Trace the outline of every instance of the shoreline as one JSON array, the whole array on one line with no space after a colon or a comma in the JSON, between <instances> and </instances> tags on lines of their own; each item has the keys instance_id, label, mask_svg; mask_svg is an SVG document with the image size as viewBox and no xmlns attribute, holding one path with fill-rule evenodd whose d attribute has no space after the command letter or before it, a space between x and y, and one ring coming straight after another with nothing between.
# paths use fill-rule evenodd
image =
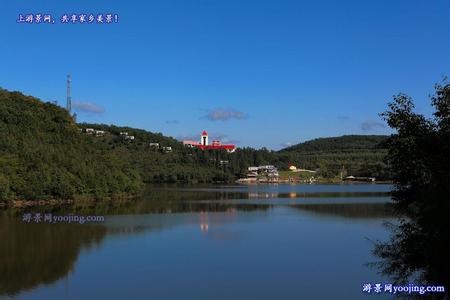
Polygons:
<instances>
[{"instance_id":1,"label":"shoreline","mask_svg":"<svg viewBox=\"0 0 450 300\"><path fill-rule=\"evenodd\" d=\"M128 195L117 195L103 198L99 198L84 196L78 196L73 199L61 200L54 199L40 200L13 200L9 202L0 202L0 211L4 211L10 209L23 209L39 207L52 207L70 205L85 203L93 204L94 203L104 203L118 201L129 200L137 197L137 194ZM242 182L236 181L235 183L243 186L260 185L276 185L280 184L291 185L318 185L322 184L327 185L332 185L375 184L395 184L391 181L378 181L374 182L356 181L334 181L330 180L310 182L304 182L283 180L276 182L259 182L255 181L249 182Z\"/></svg>"},{"instance_id":2,"label":"shoreline","mask_svg":"<svg viewBox=\"0 0 450 300\"><path fill-rule=\"evenodd\" d=\"M317 180L312 182L308 181L296 181L288 180L268 181L264 181L266 180L260 181L246 181L239 180L235 181L236 184L247 185L253 185L276 184L281 184L300 185L323 184L349 185L354 184L394 184L394 182L389 180L381 181L367 182L369 181L347 181L321 180Z\"/></svg>"},{"instance_id":3,"label":"shoreline","mask_svg":"<svg viewBox=\"0 0 450 300\"><path fill-rule=\"evenodd\" d=\"M117 195L108 197L100 198L81 196L76 197L73 199L59 200L55 199L39 200L13 200L9 202L0 202L0 210L17 209L22 209L38 207L52 207L70 205L85 203L84 204L90 203L89 204L100 202L107 203L107 202L116 201L129 200L134 198L138 195L134 194L128 195Z\"/></svg>"}]
</instances>

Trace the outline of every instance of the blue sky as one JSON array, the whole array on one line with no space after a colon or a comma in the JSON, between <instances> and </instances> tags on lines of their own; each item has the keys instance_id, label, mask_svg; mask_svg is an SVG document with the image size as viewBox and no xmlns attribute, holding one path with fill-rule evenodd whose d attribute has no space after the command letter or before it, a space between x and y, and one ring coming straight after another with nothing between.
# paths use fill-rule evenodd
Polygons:
<instances>
[{"instance_id":1,"label":"blue sky","mask_svg":"<svg viewBox=\"0 0 450 300\"><path fill-rule=\"evenodd\" d=\"M349 134L382 134L391 132L378 117L394 94L404 91L415 98L418 112L430 114L428 95L432 93L434 84L450 73L450 1L438 1L264 1L230 0L222 1L186 0L130 1L32 1L4 1L0 6L0 87L16 90L64 105L66 74L71 73L73 78L72 94L80 121L133 126L175 137L193 137L204 129L223 140L238 142L238 146L266 147L277 150L287 143L295 143L313 138ZM113 13L118 15L120 22L111 24L61 24L59 17L65 14ZM24 24L16 22L19 14L51 13L57 20L54 24Z\"/></svg>"}]
</instances>

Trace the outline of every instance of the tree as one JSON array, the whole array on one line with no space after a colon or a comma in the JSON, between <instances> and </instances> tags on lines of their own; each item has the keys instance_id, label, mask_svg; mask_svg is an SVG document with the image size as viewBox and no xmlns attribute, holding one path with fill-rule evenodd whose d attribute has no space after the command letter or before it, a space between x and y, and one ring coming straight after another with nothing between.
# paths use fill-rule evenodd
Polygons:
<instances>
[{"instance_id":1,"label":"tree","mask_svg":"<svg viewBox=\"0 0 450 300\"><path fill-rule=\"evenodd\" d=\"M8 199L9 189L9 182L7 178L1 174L0 175L0 201L5 201Z\"/></svg>"},{"instance_id":2,"label":"tree","mask_svg":"<svg viewBox=\"0 0 450 300\"><path fill-rule=\"evenodd\" d=\"M450 261L448 253L450 253L450 203L449 199L450 191L450 85L444 81L444 85L435 85L435 93L431 98L431 103L435 110L434 118L430 119L415 113L412 99L406 95L400 94L394 97L394 101L389 104L389 110L381 114L389 126L396 130L388 142L389 151L387 155L395 185L393 193L394 207L400 216L399 225L390 225L393 231L390 241L386 243L378 243L375 248L374 253L382 259L377 265L383 273L391 276L398 282L405 282L416 274L421 274L419 279L422 283L429 284L450 286Z\"/></svg>"}]
</instances>

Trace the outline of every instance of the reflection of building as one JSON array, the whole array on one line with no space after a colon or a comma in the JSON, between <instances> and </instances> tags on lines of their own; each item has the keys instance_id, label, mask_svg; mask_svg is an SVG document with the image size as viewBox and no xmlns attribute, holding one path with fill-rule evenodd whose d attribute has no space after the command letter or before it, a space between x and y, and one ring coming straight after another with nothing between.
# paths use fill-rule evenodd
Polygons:
<instances>
[{"instance_id":1,"label":"reflection of building","mask_svg":"<svg viewBox=\"0 0 450 300\"><path fill-rule=\"evenodd\" d=\"M202 233L206 233L214 227L219 227L232 221L236 216L237 211L236 208L228 207L225 212L221 211L221 212L216 211L212 213L203 210L199 212L199 217L198 221L200 229Z\"/></svg>"},{"instance_id":2,"label":"reflection of building","mask_svg":"<svg viewBox=\"0 0 450 300\"><path fill-rule=\"evenodd\" d=\"M264 198L268 199L269 198L279 198L279 194L277 192L271 193L257 192L253 192L255 193L248 193L248 198L251 199L256 198L260 199Z\"/></svg>"},{"instance_id":3,"label":"reflection of building","mask_svg":"<svg viewBox=\"0 0 450 300\"><path fill-rule=\"evenodd\" d=\"M210 226L206 223L200 223L200 228L202 232L204 232L208 231L209 227Z\"/></svg>"},{"instance_id":4,"label":"reflection of building","mask_svg":"<svg viewBox=\"0 0 450 300\"><path fill-rule=\"evenodd\" d=\"M201 135L200 142L199 142L188 140L183 141L183 144L188 147L197 148L204 150L208 150L221 149L227 150L229 152L233 152L236 150L236 146L232 144L222 144L220 140L213 140L211 144L210 145L209 140L208 133L204 130Z\"/></svg>"},{"instance_id":5,"label":"reflection of building","mask_svg":"<svg viewBox=\"0 0 450 300\"><path fill-rule=\"evenodd\" d=\"M199 216L200 218L200 230L203 232L205 232L209 230L209 223L208 216L207 212L201 211Z\"/></svg>"}]
</instances>

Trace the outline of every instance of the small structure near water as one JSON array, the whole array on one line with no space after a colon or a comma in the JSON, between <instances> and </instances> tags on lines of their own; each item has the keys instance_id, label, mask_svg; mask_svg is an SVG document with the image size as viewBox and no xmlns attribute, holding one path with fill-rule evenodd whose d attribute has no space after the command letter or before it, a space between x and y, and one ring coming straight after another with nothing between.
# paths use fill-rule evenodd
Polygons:
<instances>
[{"instance_id":1,"label":"small structure near water","mask_svg":"<svg viewBox=\"0 0 450 300\"><path fill-rule=\"evenodd\" d=\"M368 182L375 182L376 180L376 178L374 177L358 177L352 176L348 176L343 179L345 181L351 181Z\"/></svg>"},{"instance_id":2,"label":"small structure near water","mask_svg":"<svg viewBox=\"0 0 450 300\"><path fill-rule=\"evenodd\" d=\"M245 178L242 178L236 181L239 183L277 183L279 178L279 175L278 170L275 166L271 165L265 165L256 167L254 166L248 167L248 172Z\"/></svg>"}]
</instances>

